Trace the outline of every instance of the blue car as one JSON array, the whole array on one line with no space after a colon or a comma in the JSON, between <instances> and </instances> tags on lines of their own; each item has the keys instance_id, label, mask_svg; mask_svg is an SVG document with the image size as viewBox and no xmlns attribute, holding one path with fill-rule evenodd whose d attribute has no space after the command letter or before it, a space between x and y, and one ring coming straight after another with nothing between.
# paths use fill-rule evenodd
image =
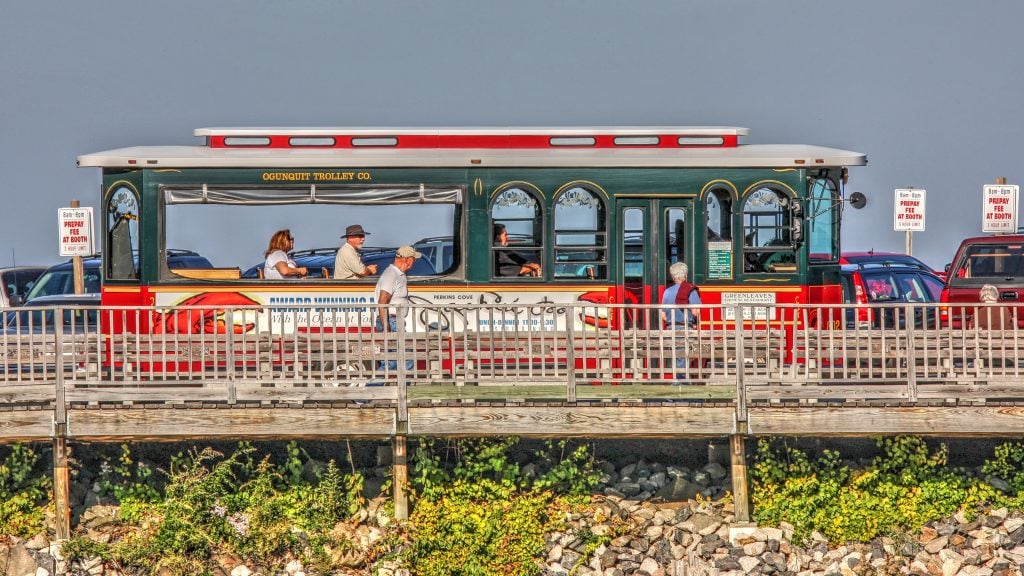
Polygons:
<instances>
[{"instance_id":1,"label":"blue car","mask_svg":"<svg viewBox=\"0 0 1024 576\"><path fill-rule=\"evenodd\" d=\"M31 300L40 297L74 293L73 261L70 260L50 267L35 282L24 299ZM167 267L174 269L197 268L213 268L209 260L193 251L170 249L167 252ZM101 289L102 269L101 271L102 259L98 256L83 258L83 266L84 288L86 293L99 293Z\"/></svg>"},{"instance_id":2,"label":"blue car","mask_svg":"<svg viewBox=\"0 0 1024 576\"><path fill-rule=\"evenodd\" d=\"M329 278L333 277L335 259L338 248L321 248L296 251L289 253L289 257L299 266L305 266L308 270L308 278ZM382 272L394 261L396 249L392 248L365 248L359 252L365 265L377 264L378 274ZM407 272L407 276L434 276L438 274L429 260L424 257L415 260L411 269ZM260 263L245 270L242 274L242 278L260 278L264 264Z\"/></svg>"}]
</instances>

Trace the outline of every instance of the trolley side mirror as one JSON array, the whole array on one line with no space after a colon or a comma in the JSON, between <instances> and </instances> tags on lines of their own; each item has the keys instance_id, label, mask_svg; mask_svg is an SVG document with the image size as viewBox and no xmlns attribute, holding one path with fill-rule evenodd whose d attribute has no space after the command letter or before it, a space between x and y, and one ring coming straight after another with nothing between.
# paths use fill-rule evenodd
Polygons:
<instances>
[{"instance_id":1,"label":"trolley side mirror","mask_svg":"<svg viewBox=\"0 0 1024 576\"><path fill-rule=\"evenodd\" d=\"M851 206L855 209L861 209L865 207L867 203L867 198L863 193L859 192L853 192L850 196L849 201Z\"/></svg>"}]
</instances>

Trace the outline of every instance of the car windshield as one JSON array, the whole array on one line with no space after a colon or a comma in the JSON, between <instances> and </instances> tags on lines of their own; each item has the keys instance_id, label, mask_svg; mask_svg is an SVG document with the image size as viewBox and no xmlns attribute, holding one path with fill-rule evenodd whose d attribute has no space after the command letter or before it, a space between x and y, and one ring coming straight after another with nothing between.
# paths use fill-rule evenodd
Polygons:
<instances>
[{"instance_id":1,"label":"car windshield","mask_svg":"<svg viewBox=\"0 0 1024 576\"><path fill-rule=\"evenodd\" d=\"M12 270L3 274L2 280L8 297L16 295L25 295L32 287L41 274L40 270Z\"/></svg>"},{"instance_id":2,"label":"car windshield","mask_svg":"<svg viewBox=\"0 0 1024 576\"><path fill-rule=\"evenodd\" d=\"M26 300L45 296L75 293L73 272L72 268L48 270L39 278L28 293ZM101 291L100 269L96 268L85 268L84 275L85 293L97 293Z\"/></svg>"}]
</instances>

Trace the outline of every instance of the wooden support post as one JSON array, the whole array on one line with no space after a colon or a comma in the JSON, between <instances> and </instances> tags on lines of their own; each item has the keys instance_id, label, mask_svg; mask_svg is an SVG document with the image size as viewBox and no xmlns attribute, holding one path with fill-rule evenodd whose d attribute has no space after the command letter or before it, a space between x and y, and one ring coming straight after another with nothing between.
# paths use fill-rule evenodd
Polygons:
<instances>
[{"instance_id":1,"label":"wooden support post","mask_svg":"<svg viewBox=\"0 0 1024 576\"><path fill-rule=\"evenodd\" d=\"M73 256L72 260L73 264L73 279L74 293L79 295L85 293L84 280L84 263L81 256ZM77 200L73 200L69 203L71 208L76 208L80 207L80 202Z\"/></svg>"},{"instance_id":2,"label":"wooden support post","mask_svg":"<svg viewBox=\"0 0 1024 576\"><path fill-rule=\"evenodd\" d=\"M54 335L56 356L55 406L53 428L53 459L54 469L53 496L55 511L55 528L56 538L60 541L70 539L70 489L68 465L68 452L67 439L68 433L64 375L65 373L63 342L63 315L58 308L54 321Z\"/></svg>"},{"instance_id":3,"label":"wooden support post","mask_svg":"<svg viewBox=\"0 0 1024 576\"><path fill-rule=\"evenodd\" d=\"M749 498L747 476L747 468L745 450L745 436L740 434L730 435L733 491L734 499L734 515L737 522L750 522Z\"/></svg>"},{"instance_id":4,"label":"wooden support post","mask_svg":"<svg viewBox=\"0 0 1024 576\"><path fill-rule=\"evenodd\" d=\"M55 437L53 446L54 454L54 483L53 488L55 512L55 529L57 541L62 541L70 538L70 489L68 463L68 453L67 438L62 434Z\"/></svg>"},{"instance_id":5,"label":"wooden support post","mask_svg":"<svg viewBox=\"0 0 1024 576\"><path fill-rule=\"evenodd\" d=\"M407 492L408 476L407 453L407 437L403 434L396 434L394 438L393 449L393 492L395 516L397 520L403 521L408 519L408 496Z\"/></svg>"}]
</instances>

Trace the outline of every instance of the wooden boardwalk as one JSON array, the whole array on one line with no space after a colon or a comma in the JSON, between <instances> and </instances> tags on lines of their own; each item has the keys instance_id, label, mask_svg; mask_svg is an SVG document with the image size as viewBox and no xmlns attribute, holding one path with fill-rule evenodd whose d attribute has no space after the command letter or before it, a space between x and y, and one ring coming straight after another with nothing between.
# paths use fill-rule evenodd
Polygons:
<instances>
[{"instance_id":1,"label":"wooden boardwalk","mask_svg":"<svg viewBox=\"0 0 1024 576\"><path fill-rule=\"evenodd\" d=\"M823 436L916 435L955 436L1016 436L1024 433L1024 330L985 332L967 328L909 326L901 329L808 326L806 308L781 306L763 321L739 323L710 322L684 330L577 328L571 319L586 315L569 307L549 331L401 330L387 336L364 329L224 334L122 334L104 337L98 331L22 333L8 329L0 339L0 358L8 359L0 372L0 442L51 441L55 447L55 485L61 492L68 442L252 439L379 438L392 441L397 462L403 462L408 436L505 436L616 438L670 438L731 437L738 517L745 515L745 438L763 435ZM395 470L396 510L404 511L403 464Z\"/></svg>"}]
</instances>

